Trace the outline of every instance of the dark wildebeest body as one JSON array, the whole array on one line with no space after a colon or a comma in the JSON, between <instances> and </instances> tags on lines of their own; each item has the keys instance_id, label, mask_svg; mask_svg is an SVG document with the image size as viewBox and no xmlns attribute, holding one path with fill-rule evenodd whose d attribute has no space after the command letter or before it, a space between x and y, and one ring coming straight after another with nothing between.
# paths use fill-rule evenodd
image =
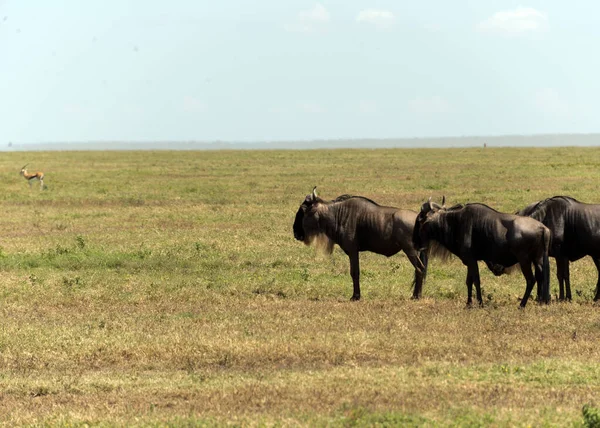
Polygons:
<instances>
[{"instance_id":1,"label":"dark wildebeest body","mask_svg":"<svg viewBox=\"0 0 600 428\"><path fill-rule=\"evenodd\" d=\"M557 276L559 283L559 300L572 300L570 284L569 262L578 260L588 255L592 257L599 274L594 300L600 300L600 205L582 203L573 198L565 196L556 196L534 203L521 210L517 214L531 217L541 222L551 230L551 243L548 255L556 259L557 271Z\"/></svg>"},{"instance_id":2,"label":"dark wildebeest body","mask_svg":"<svg viewBox=\"0 0 600 428\"><path fill-rule=\"evenodd\" d=\"M413 228L417 213L413 211L381 206L369 199L358 196L343 195L331 201L325 201L318 197L313 189L313 193L307 196L297 212L293 228L295 238L309 245L315 240L326 240L326 249L330 254L335 243L350 257L350 272L353 282L353 291L352 300L360 300L360 285L359 252L368 251L389 257L403 250L415 268L413 298L420 298L422 285L426 275L427 257L425 252L419 253L414 247L412 241Z\"/></svg>"},{"instance_id":3,"label":"dark wildebeest body","mask_svg":"<svg viewBox=\"0 0 600 428\"><path fill-rule=\"evenodd\" d=\"M508 267L519 264L527 283L525 293L521 301L521 307L525 306L533 288L534 283L538 281L538 292L542 294L547 302L549 297L548 290L549 274L548 251L550 232L544 225L534 219L499 212L483 204L474 203L446 208L429 201L423 205L415 223L413 240L416 248L421 249L430 247L430 241L434 241L459 258L468 269L466 281L468 292L467 304L472 305L472 287L475 283L478 303L482 306L478 260L484 260L488 266L497 265ZM535 269L535 276L530 268L533 262ZM432 255L440 251L433 249Z\"/></svg>"}]
</instances>

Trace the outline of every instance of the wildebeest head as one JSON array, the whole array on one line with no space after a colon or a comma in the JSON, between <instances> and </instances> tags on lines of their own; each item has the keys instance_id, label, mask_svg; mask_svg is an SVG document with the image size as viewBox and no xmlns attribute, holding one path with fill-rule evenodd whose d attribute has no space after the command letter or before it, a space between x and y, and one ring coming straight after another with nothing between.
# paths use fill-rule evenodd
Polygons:
<instances>
[{"instance_id":1,"label":"wildebeest head","mask_svg":"<svg viewBox=\"0 0 600 428\"><path fill-rule=\"evenodd\" d=\"M317 195L315 186L311 194L308 194L303 202L300 206L297 212L293 226L294 238L308 245L311 243L313 237L321 232L319 228L319 206L324 202Z\"/></svg>"},{"instance_id":2,"label":"wildebeest head","mask_svg":"<svg viewBox=\"0 0 600 428\"><path fill-rule=\"evenodd\" d=\"M434 202L432 202L430 197L427 202L423 204L419 213L416 219L413 231L413 243L416 249L422 250L428 247L429 243L429 236L428 232L429 224L438 214L441 211L445 209L445 195L442 200L442 204L441 206Z\"/></svg>"}]
</instances>

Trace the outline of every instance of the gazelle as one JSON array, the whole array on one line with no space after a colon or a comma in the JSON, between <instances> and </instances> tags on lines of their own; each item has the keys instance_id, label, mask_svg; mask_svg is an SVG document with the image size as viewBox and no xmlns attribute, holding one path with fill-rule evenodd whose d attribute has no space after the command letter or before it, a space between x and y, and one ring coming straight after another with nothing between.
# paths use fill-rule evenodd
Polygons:
<instances>
[{"instance_id":1,"label":"gazelle","mask_svg":"<svg viewBox=\"0 0 600 428\"><path fill-rule=\"evenodd\" d=\"M44 173L42 172L28 173L26 169L24 168L29 164L27 164L21 168L20 175L22 175L28 182L31 188L32 182L36 179L40 181L40 187L43 191L44 185L43 181L44 175Z\"/></svg>"}]
</instances>

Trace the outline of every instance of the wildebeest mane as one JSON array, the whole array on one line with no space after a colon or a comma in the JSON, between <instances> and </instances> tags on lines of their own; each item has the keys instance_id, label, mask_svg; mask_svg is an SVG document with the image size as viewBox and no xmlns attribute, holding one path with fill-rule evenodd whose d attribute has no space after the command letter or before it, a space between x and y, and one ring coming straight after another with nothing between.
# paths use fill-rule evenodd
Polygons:
<instances>
[{"instance_id":1,"label":"wildebeest mane","mask_svg":"<svg viewBox=\"0 0 600 428\"><path fill-rule=\"evenodd\" d=\"M477 206L485 208L497 213L501 213L500 212L493 208L483 203L473 203L461 204L459 203L447 208L441 208L446 212L450 212L457 211L463 209L468 206Z\"/></svg>"},{"instance_id":2,"label":"wildebeest mane","mask_svg":"<svg viewBox=\"0 0 600 428\"><path fill-rule=\"evenodd\" d=\"M478 206L483 207L489 210L497 213L501 213L501 212L483 203L470 203L465 205Z\"/></svg>"},{"instance_id":3,"label":"wildebeest mane","mask_svg":"<svg viewBox=\"0 0 600 428\"><path fill-rule=\"evenodd\" d=\"M348 194L343 194L332 200L331 202L335 203L337 202L341 202L345 201L349 199L356 198L362 199L371 203L377 206L381 206L379 204L372 200L368 198L361 196L352 195Z\"/></svg>"},{"instance_id":4,"label":"wildebeest mane","mask_svg":"<svg viewBox=\"0 0 600 428\"><path fill-rule=\"evenodd\" d=\"M516 215L527 216L534 218L538 221L545 216L546 210L544 205L547 200L541 200L533 203L522 209L515 212Z\"/></svg>"},{"instance_id":5,"label":"wildebeest mane","mask_svg":"<svg viewBox=\"0 0 600 428\"><path fill-rule=\"evenodd\" d=\"M456 204L448 208L445 208L445 211L453 211L458 210L464 208L464 205L462 204Z\"/></svg>"},{"instance_id":6,"label":"wildebeest mane","mask_svg":"<svg viewBox=\"0 0 600 428\"><path fill-rule=\"evenodd\" d=\"M567 196L553 196L553 197L541 200L530 205L515 213L515 214L523 216L528 216L537 220L540 221L546 216L547 208L548 204L553 201L561 201L567 203L567 204L580 203L579 201L574 198Z\"/></svg>"}]
</instances>

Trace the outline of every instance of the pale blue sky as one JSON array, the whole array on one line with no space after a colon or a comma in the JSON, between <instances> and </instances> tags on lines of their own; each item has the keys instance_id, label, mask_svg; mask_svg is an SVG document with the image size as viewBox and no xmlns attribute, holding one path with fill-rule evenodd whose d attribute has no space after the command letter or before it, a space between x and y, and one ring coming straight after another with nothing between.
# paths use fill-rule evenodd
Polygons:
<instances>
[{"instance_id":1,"label":"pale blue sky","mask_svg":"<svg viewBox=\"0 0 600 428\"><path fill-rule=\"evenodd\" d=\"M551 0L513 1L478 0L434 1L363 0L311 1L287 0L154 1L148 0L0 0L0 142L94 141L213 140L238 141L349 138L387 138L478 135L600 132L598 117L600 99L598 43L600 39L600 2Z\"/></svg>"}]
</instances>

